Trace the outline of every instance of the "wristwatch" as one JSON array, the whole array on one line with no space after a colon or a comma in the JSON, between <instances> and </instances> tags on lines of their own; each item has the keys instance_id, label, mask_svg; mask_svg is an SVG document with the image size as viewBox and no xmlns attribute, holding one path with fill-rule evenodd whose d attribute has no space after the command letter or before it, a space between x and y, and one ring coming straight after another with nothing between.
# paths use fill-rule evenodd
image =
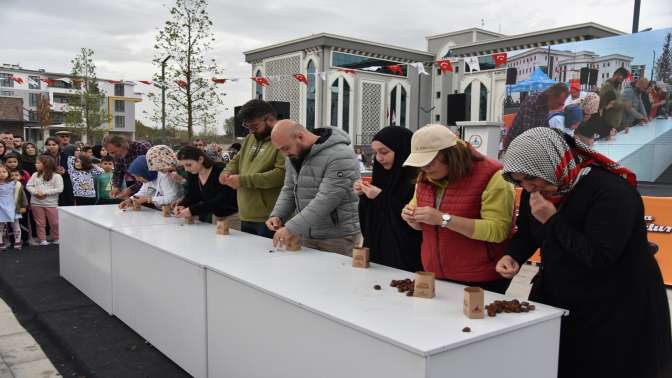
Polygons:
<instances>
[{"instance_id":1,"label":"wristwatch","mask_svg":"<svg viewBox=\"0 0 672 378\"><path fill-rule=\"evenodd\" d=\"M441 227L446 228L451 220L452 218L450 214L445 213L440 217L442 218Z\"/></svg>"}]
</instances>

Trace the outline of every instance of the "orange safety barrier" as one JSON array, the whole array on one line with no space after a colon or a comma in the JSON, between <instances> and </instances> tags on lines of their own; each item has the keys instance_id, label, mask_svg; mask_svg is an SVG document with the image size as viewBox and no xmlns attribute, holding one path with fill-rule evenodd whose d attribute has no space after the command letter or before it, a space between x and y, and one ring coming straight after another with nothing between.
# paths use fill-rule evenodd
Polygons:
<instances>
[{"instance_id":1,"label":"orange safety barrier","mask_svg":"<svg viewBox=\"0 0 672 378\"><path fill-rule=\"evenodd\" d=\"M672 198L668 197L656 197L642 196L645 209L645 218L647 225L648 235L648 239L659 245L659 250L655 257L661 270L665 284L672 287ZM527 261L537 264L541 262L539 250ZM521 193L521 189L516 187L516 211L518 211Z\"/></svg>"}]
</instances>

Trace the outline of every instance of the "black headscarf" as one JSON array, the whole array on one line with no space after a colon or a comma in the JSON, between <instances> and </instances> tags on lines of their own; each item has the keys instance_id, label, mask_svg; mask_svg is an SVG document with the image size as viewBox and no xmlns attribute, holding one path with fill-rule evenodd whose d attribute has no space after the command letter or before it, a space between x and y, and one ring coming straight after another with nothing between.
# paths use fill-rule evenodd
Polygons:
<instances>
[{"instance_id":1,"label":"black headscarf","mask_svg":"<svg viewBox=\"0 0 672 378\"><path fill-rule=\"evenodd\" d=\"M409 227L407 223L401 218L401 212L404 206L413 198L417 169L412 167L403 167L403 163L410 154L412 132L402 127L394 126L388 126L379 131L372 140L383 144L396 153L392 169L386 170L378 161L374 162L372 181L373 185L383 190L373 201L364 195L360 196L359 209L360 220L365 246L370 248L370 257L371 261L392 267L409 271L418 271L422 270L420 255L421 233Z\"/></svg>"}]
</instances>

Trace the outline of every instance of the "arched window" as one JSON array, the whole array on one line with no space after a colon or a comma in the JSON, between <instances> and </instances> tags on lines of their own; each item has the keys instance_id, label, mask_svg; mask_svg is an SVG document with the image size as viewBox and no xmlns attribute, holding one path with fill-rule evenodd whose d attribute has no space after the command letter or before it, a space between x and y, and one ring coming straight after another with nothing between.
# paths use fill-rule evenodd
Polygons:
<instances>
[{"instance_id":1,"label":"arched window","mask_svg":"<svg viewBox=\"0 0 672 378\"><path fill-rule=\"evenodd\" d=\"M485 121L487 118L487 107L488 95L488 91L484 84L481 83L480 86L479 110L479 121Z\"/></svg>"},{"instance_id":2,"label":"arched window","mask_svg":"<svg viewBox=\"0 0 672 378\"><path fill-rule=\"evenodd\" d=\"M347 81L344 78L340 77L333 81L330 87L331 98L330 103L330 126L339 127L344 131L349 133L350 119L350 108L351 88Z\"/></svg>"},{"instance_id":3,"label":"arched window","mask_svg":"<svg viewBox=\"0 0 672 378\"><path fill-rule=\"evenodd\" d=\"M407 127L406 121L407 117L407 90L400 84L396 84L390 93L390 116L390 125L400 126Z\"/></svg>"},{"instance_id":4,"label":"arched window","mask_svg":"<svg viewBox=\"0 0 672 378\"><path fill-rule=\"evenodd\" d=\"M259 84L256 84L255 87L255 97L258 99L263 99L263 86ZM262 75L261 70L257 70L255 77L261 77Z\"/></svg>"},{"instance_id":5,"label":"arched window","mask_svg":"<svg viewBox=\"0 0 672 378\"><path fill-rule=\"evenodd\" d=\"M315 118L316 96L316 70L315 65L311 59L307 66L307 78L308 82L307 86L306 103L306 126L309 130L315 128Z\"/></svg>"}]
</instances>

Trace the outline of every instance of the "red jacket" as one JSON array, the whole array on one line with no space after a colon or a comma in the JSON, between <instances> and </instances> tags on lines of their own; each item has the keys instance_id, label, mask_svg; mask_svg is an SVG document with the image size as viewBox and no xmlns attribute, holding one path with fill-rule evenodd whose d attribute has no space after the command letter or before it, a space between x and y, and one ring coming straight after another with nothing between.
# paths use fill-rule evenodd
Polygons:
<instances>
[{"instance_id":1,"label":"red jacket","mask_svg":"<svg viewBox=\"0 0 672 378\"><path fill-rule=\"evenodd\" d=\"M500 243L492 243L471 239L451 230L437 226L424 225L421 252L423 266L426 271L432 272L439 278L470 282L485 282L492 281L502 278L495 270L496 263L505 253L506 242ZM439 210L450 215L474 219L481 219L480 211L482 194L494 174L502 168L501 163L485 157L482 161L475 161L470 174L445 189ZM435 207L436 187L423 178L418 183L416 193L417 207Z\"/></svg>"}]
</instances>

